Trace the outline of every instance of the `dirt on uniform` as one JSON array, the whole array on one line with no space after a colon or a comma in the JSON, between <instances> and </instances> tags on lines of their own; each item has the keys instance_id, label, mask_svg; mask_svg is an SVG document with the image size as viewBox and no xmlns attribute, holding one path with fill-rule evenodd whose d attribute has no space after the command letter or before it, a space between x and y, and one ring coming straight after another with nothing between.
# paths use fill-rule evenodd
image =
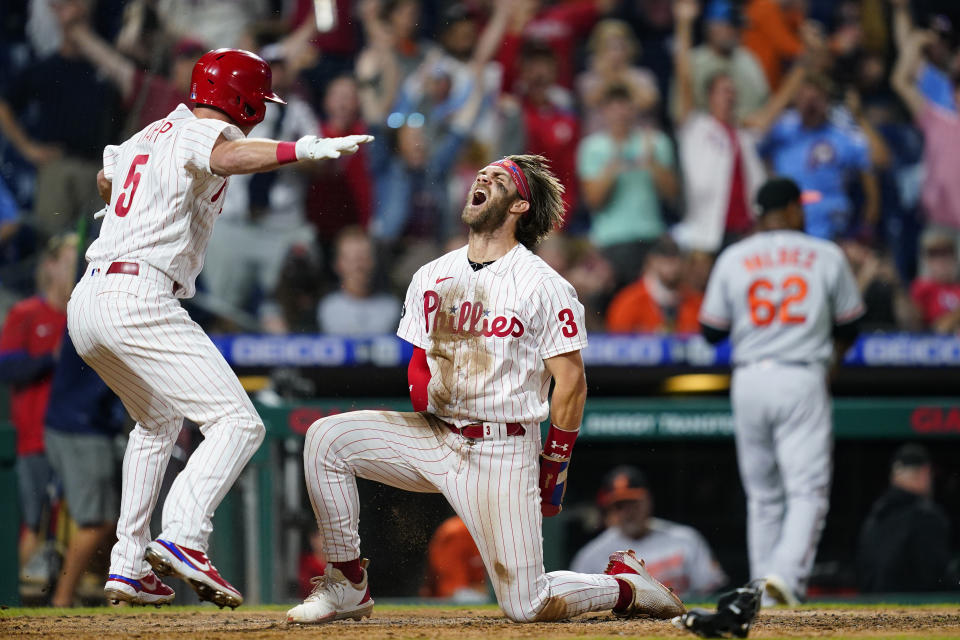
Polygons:
<instances>
[{"instance_id":1,"label":"dirt on uniform","mask_svg":"<svg viewBox=\"0 0 960 640\"><path fill-rule=\"evenodd\" d=\"M327 637L348 640L471 638L523 639L527 638L630 637L694 637L665 621L635 620L622 621L607 615L591 614L568 622L519 624L509 622L495 609L400 608L374 612L375 617L361 621L342 621L320 626L286 625L283 611L240 609L234 612L214 610L159 610L147 608L133 611L107 612L98 615L18 616L11 612L0 612L0 638L68 638L72 640L108 640L116 638L141 638L152 640L176 638L261 640ZM937 607L906 607L885 609L834 609L762 612L750 638L832 636L858 637L899 636L960 636L960 610Z\"/></svg>"}]
</instances>

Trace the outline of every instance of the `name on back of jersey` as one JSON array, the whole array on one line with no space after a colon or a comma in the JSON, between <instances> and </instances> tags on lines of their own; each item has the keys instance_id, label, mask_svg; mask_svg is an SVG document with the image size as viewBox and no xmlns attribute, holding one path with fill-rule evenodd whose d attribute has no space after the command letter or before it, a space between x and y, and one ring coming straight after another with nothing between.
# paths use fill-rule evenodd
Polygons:
<instances>
[{"instance_id":1,"label":"name on back of jersey","mask_svg":"<svg viewBox=\"0 0 960 640\"><path fill-rule=\"evenodd\" d=\"M774 249L760 251L746 256L743 260L743 265L748 272L778 267L789 267L805 269L812 269L818 255L813 249L794 247L781 247Z\"/></svg>"}]
</instances>

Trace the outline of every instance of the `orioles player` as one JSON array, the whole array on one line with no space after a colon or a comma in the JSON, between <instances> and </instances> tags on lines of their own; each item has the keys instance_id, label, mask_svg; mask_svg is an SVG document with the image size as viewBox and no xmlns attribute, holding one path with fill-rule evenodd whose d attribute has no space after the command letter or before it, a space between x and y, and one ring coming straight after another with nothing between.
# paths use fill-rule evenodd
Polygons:
<instances>
[{"instance_id":1,"label":"orioles player","mask_svg":"<svg viewBox=\"0 0 960 640\"><path fill-rule=\"evenodd\" d=\"M752 578L765 578L768 599L795 605L804 594L828 508L832 450L831 404L827 386L827 372L833 355L841 356L855 339L864 308L856 282L841 250L833 243L803 234L804 219L800 188L790 179L774 178L760 188L757 198L760 214L756 234L729 247L719 257L711 275L699 318L706 339L716 343L729 335L733 349L732 403L739 470L747 497L749 558Z\"/></svg>"},{"instance_id":2,"label":"orioles player","mask_svg":"<svg viewBox=\"0 0 960 640\"><path fill-rule=\"evenodd\" d=\"M370 411L353 412L319 420L308 429L304 450L305 474L312 505L330 562L309 598L288 612L287 622L314 623L369 616L373 607L364 560L359 550L357 475L411 491L443 493L475 539L499 603L508 618L515 621L561 620L589 611L612 610L618 615L668 618L685 610L679 599L649 575L631 550L613 553L604 576L544 571L541 518L559 513L568 466L587 395L581 350L587 345L582 308L572 287L530 250L563 217L562 187L550 171L544 157L510 156L479 171L461 216L469 228L469 244L425 265L412 278L397 335L415 346L409 369L412 400L417 413ZM551 413L552 423L541 454L539 423ZM551 380L555 383L551 406L546 399Z\"/></svg>"},{"instance_id":3,"label":"orioles player","mask_svg":"<svg viewBox=\"0 0 960 640\"><path fill-rule=\"evenodd\" d=\"M107 146L97 186L108 205L101 233L85 255L89 263L68 304L68 328L79 354L117 394L137 423L130 436L124 459L121 506L106 593L110 599L142 604L169 602L175 594L152 573L176 575L189 583L202 599L234 608L243 602L239 591L222 578L205 554L214 511L262 440L265 428L239 382L215 346L177 301L194 295L195 283L230 175L270 170L295 161L338 157L373 139L369 136L323 139L308 135L293 143L244 137L264 117L266 101L284 103L271 89L271 70L265 61L247 51L223 49L204 54L193 68L191 95L193 110L182 104L162 120L156 121L119 146ZM185 416L199 425L205 438L171 486L163 512L163 529L158 539L150 541L149 523L164 472Z\"/></svg>"}]
</instances>

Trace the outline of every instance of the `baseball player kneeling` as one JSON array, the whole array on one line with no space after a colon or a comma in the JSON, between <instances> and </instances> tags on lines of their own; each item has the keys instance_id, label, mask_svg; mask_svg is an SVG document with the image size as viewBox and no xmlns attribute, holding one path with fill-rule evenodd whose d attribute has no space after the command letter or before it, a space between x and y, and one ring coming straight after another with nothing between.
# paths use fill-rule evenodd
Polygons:
<instances>
[{"instance_id":1,"label":"baseball player kneeling","mask_svg":"<svg viewBox=\"0 0 960 640\"><path fill-rule=\"evenodd\" d=\"M685 611L676 595L651 577L631 550L612 553L605 574L591 575L566 571L544 572L541 518L559 513L570 459L583 411L587 388L580 351L587 345L582 308L572 287L530 250L562 218L562 188L541 156L511 156L479 170L461 217L470 229L468 245L425 265L412 278L397 335L416 346L408 370L415 413L361 411L324 418L310 426L304 448L305 473L312 505L330 563L305 601L288 612L289 623L318 623L369 616L373 608L366 567L359 547L357 476L411 491L444 494L476 541L501 607L509 619L523 622L561 620L592 611L613 610L616 615L669 618ZM552 425L541 449L539 425L550 414ZM551 406L547 401L551 378L555 384Z\"/></svg>"}]
</instances>

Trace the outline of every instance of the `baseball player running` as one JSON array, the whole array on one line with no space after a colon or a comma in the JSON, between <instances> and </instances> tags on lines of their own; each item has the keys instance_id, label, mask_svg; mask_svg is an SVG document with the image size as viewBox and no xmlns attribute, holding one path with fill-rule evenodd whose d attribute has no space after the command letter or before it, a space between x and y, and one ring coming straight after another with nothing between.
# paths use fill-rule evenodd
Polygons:
<instances>
[{"instance_id":1,"label":"baseball player running","mask_svg":"<svg viewBox=\"0 0 960 640\"><path fill-rule=\"evenodd\" d=\"M266 101L284 103L271 89L271 70L265 61L247 51L220 49L203 55L193 69L191 95L195 108L180 105L164 119L154 122L122 144L104 149L104 166L97 179L101 195L108 205L101 233L85 255L89 264L68 305L68 327L79 354L113 388L137 423L130 436L123 464L121 507L106 593L108 598L140 604L169 602L175 594L155 576L173 574L187 581L203 599L234 608L243 602L239 591L223 579L205 554L216 508L264 437L264 425L234 374L200 327L191 320L177 299L192 296L213 225L220 210L229 175L271 170L294 161L338 157L373 139L368 136L323 139L308 135L293 143L244 137L264 117ZM199 425L205 438L174 482L164 505L162 533L151 542L149 523L169 457L185 416Z\"/></svg>"},{"instance_id":2,"label":"baseball player running","mask_svg":"<svg viewBox=\"0 0 960 640\"><path fill-rule=\"evenodd\" d=\"M304 451L305 475L314 511L330 563L305 601L288 612L288 623L317 623L370 616L373 607L366 568L359 549L357 476L415 492L443 493L463 521L477 544L503 611L514 622L562 620L590 611L613 610L616 615L667 618L685 610L679 599L649 575L632 550L613 553L604 575L544 571L541 520L560 511L570 457L582 416L587 389L580 351L587 345L582 308L572 287L530 250L563 217L562 188L541 156L510 156L487 166L478 173L461 216L470 230L468 245L425 265L414 276L408 290L398 335L416 347L408 370L415 413L359 411L318 420L307 432ZM541 454L539 423L551 413L552 423ZM555 382L551 406L547 402L551 379Z\"/></svg>"},{"instance_id":3,"label":"baseball player running","mask_svg":"<svg viewBox=\"0 0 960 640\"><path fill-rule=\"evenodd\" d=\"M805 235L800 190L792 180L775 177L760 188L757 198L760 211L756 234L727 248L720 256L711 275L700 314L703 333L711 343L731 336L734 370L731 390L739 470L747 497L749 558L752 578L765 578L768 598L794 605L804 594L828 507L832 455L831 410L826 374L833 354L842 355L855 338L864 307L854 278L841 250L833 243Z\"/></svg>"}]
</instances>

